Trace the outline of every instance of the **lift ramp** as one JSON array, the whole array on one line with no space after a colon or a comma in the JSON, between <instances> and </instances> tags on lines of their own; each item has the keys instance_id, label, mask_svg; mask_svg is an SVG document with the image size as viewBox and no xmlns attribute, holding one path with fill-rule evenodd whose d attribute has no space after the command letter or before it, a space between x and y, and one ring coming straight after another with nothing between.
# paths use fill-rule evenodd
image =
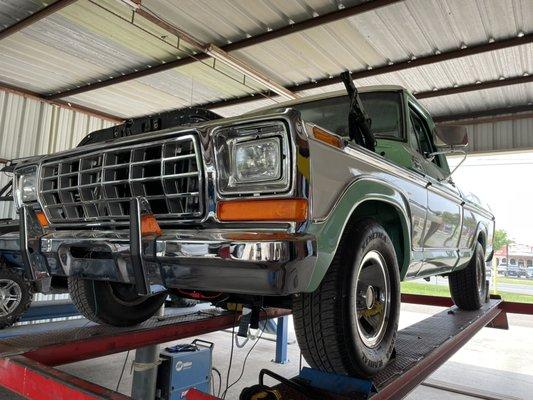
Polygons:
<instances>
[{"instance_id":1,"label":"lift ramp","mask_svg":"<svg viewBox=\"0 0 533 400\"><path fill-rule=\"evenodd\" d=\"M129 328L116 328L96 325L80 326L73 328L60 328L10 337L0 341L0 385L29 399L47 400L72 399L83 400L106 399L127 400L129 397L60 371L52 367L59 365L107 355L159 343L186 338L229 328L239 323L239 318L235 313L208 308L198 312L159 319L155 317L137 327ZM485 326L506 327L506 311L533 315L533 305L503 302L499 299L492 299L479 310L467 312L451 307L398 332L396 356L389 364L373 381L376 391L369 394L371 399L401 399L423 381L481 329ZM427 296L404 295L401 300L405 302L448 307L452 304L450 299ZM368 398L367 394L351 393L347 396L328 392L321 392L320 399L349 399ZM290 310L278 309L267 309L268 318L276 318L290 314ZM291 391L291 399L307 399ZM280 390L290 392L284 385L279 385Z\"/></svg>"},{"instance_id":2,"label":"lift ramp","mask_svg":"<svg viewBox=\"0 0 533 400\"><path fill-rule=\"evenodd\" d=\"M418 386L485 326L504 329L508 328L507 323L506 312L533 313L533 305L526 306L516 303L505 303L499 297L492 298L478 311L463 311L452 305L451 299L442 297L411 295L402 295L402 301L412 303L444 307L448 308L421 321L403 329L398 332L394 357L384 369L372 379L369 393L359 393L360 381L345 376L346 382L339 382L334 375L330 380L321 373L317 373L314 379L303 380L298 377L292 379L294 382L315 388L318 398L325 400L366 399L376 400L391 399L401 399ZM286 384L281 384L275 387L289 399L310 399ZM338 393L332 393L331 389L323 390L332 387L341 388ZM353 390L349 389L351 379Z\"/></svg>"}]
</instances>

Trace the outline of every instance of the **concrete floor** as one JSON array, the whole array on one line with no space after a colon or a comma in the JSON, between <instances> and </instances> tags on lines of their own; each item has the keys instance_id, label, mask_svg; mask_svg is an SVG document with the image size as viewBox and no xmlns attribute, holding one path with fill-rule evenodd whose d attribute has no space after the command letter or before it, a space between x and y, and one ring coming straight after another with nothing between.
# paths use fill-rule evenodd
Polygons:
<instances>
[{"instance_id":1,"label":"concrete floor","mask_svg":"<svg viewBox=\"0 0 533 400\"><path fill-rule=\"evenodd\" d=\"M430 383L459 385L465 388L486 392L503 399L530 399L533 392L533 347L531 343L533 328L533 316L509 316L511 327L509 331L505 331L485 328L431 376ZM261 368L268 368L286 377L290 377L298 374L300 354L296 343L289 345L289 363L282 365L273 363L275 343L262 339L255 347L248 360L241 380L227 392L226 399L238 399L239 394L243 388L257 383L257 377ZM61 370L112 389L116 388L120 372L127 355L126 352L114 355L61 366ZM199 337L215 343L214 356L214 365L222 372L224 388L231 345L231 334L227 332L216 332ZM410 400L424 400L443 399L464 400L474 398L421 385L406 398ZM404 304L401 313L400 329L423 319L440 310L432 307ZM245 349L235 349L230 383L234 381L241 373L244 358L250 346L248 343ZM125 373L118 389L121 393L130 394L132 380L131 365L134 355L132 351L128 356ZM0 398L5 400L18 399L19 397L0 391ZM295 337L290 323L290 339ZM175 342L162 345L168 346Z\"/></svg>"}]
</instances>

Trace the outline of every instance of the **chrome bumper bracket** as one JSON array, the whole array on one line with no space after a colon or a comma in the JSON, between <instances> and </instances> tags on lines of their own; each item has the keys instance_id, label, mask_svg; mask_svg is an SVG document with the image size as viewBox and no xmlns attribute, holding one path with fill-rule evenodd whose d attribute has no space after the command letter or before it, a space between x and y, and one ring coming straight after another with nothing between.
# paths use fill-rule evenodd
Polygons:
<instances>
[{"instance_id":1,"label":"chrome bumper bracket","mask_svg":"<svg viewBox=\"0 0 533 400\"><path fill-rule=\"evenodd\" d=\"M146 275L146 269L142 253L141 216L152 213L148 202L145 198L137 197L130 200L130 254L135 286L139 295L146 295L150 294L150 287Z\"/></svg>"}]
</instances>

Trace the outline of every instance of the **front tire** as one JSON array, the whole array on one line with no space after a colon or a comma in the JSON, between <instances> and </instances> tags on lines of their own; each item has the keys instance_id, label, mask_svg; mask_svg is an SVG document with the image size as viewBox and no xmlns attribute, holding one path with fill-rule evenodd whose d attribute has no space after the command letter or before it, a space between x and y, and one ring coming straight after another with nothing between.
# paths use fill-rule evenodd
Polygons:
<instances>
[{"instance_id":1,"label":"front tire","mask_svg":"<svg viewBox=\"0 0 533 400\"><path fill-rule=\"evenodd\" d=\"M485 302L487 294L486 275L485 258L483 246L478 242L476 245L474 255L466 267L458 271L452 273L448 275L449 284L451 296L457 307L464 310L479 310Z\"/></svg>"},{"instance_id":2,"label":"front tire","mask_svg":"<svg viewBox=\"0 0 533 400\"><path fill-rule=\"evenodd\" d=\"M400 288L399 269L395 251L391 241L384 228L372 219L362 219L347 227L335 256L319 288L312 293L303 293L296 298L293 305L294 320L297 339L303 355L311 367L324 371L368 378L380 371L387 363L393 353L398 325L400 305Z\"/></svg>"},{"instance_id":3,"label":"front tire","mask_svg":"<svg viewBox=\"0 0 533 400\"><path fill-rule=\"evenodd\" d=\"M103 324L115 326L133 326L145 321L155 314L165 301L167 294L163 293L151 296L140 296L135 293L134 286L130 285L101 281L88 280L75 277L68 277L68 287L72 301L80 313L88 319L99 324Z\"/></svg>"}]
</instances>

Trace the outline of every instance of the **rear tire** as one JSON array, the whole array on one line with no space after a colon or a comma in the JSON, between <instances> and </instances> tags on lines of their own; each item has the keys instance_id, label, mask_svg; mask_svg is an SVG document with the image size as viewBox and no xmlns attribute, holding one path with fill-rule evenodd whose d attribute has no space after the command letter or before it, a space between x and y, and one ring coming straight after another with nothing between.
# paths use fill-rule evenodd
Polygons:
<instances>
[{"instance_id":1,"label":"rear tire","mask_svg":"<svg viewBox=\"0 0 533 400\"><path fill-rule=\"evenodd\" d=\"M464 310L479 310L485 302L487 291L486 278L485 257L482 245L478 242L476 245L474 255L466 267L461 270L452 273L448 275L449 284L451 296L457 307Z\"/></svg>"},{"instance_id":2,"label":"rear tire","mask_svg":"<svg viewBox=\"0 0 533 400\"><path fill-rule=\"evenodd\" d=\"M33 289L31 283L25 279L23 272L8 265L4 260L0 259L0 329L4 329L18 322L22 316L27 310L31 304L33 299Z\"/></svg>"},{"instance_id":3,"label":"rear tire","mask_svg":"<svg viewBox=\"0 0 533 400\"><path fill-rule=\"evenodd\" d=\"M320 286L312 293L302 293L294 300L293 309L296 336L303 355L311 367L324 371L368 378L380 371L387 363L393 353L398 325L400 302L399 269L395 251L392 242L384 229L372 219L362 219L347 227L335 256Z\"/></svg>"},{"instance_id":4,"label":"rear tire","mask_svg":"<svg viewBox=\"0 0 533 400\"><path fill-rule=\"evenodd\" d=\"M145 321L155 314L165 301L167 294L163 293L151 296L137 296L132 285L90 280L73 277L68 277L68 287L72 301L80 313L88 319L99 324L103 324L115 326L133 326Z\"/></svg>"}]
</instances>

